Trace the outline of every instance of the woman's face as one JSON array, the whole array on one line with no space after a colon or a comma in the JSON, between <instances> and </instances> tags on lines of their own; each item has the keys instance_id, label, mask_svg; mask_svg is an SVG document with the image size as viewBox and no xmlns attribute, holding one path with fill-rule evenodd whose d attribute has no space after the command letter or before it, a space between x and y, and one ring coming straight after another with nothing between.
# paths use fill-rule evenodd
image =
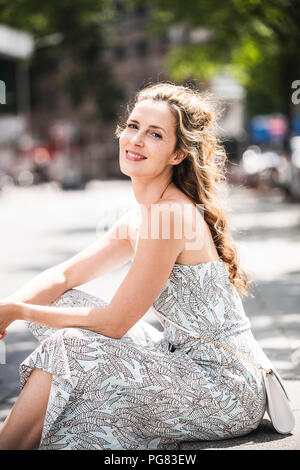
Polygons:
<instances>
[{"instance_id":1,"label":"woman's face","mask_svg":"<svg viewBox=\"0 0 300 470\"><path fill-rule=\"evenodd\" d=\"M136 104L127 121L127 126L120 136L119 141L119 156L120 168L123 173L129 176L155 176L160 174L168 168L171 170L172 165L180 163L181 162L175 159L176 155L173 151L176 143L175 126L175 118L169 108L167 103L162 101L145 100Z\"/></svg>"}]
</instances>

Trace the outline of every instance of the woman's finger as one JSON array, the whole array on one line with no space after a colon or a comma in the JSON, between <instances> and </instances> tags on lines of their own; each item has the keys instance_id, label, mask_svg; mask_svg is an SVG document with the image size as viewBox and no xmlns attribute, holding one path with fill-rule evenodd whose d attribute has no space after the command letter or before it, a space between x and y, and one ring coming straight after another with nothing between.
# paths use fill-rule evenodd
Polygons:
<instances>
[{"instance_id":1,"label":"woman's finger","mask_svg":"<svg viewBox=\"0 0 300 470\"><path fill-rule=\"evenodd\" d=\"M6 337L7 333L7 330L6 329L0 333L0 340L2 340Z\"/></svg>"}]
</instances>

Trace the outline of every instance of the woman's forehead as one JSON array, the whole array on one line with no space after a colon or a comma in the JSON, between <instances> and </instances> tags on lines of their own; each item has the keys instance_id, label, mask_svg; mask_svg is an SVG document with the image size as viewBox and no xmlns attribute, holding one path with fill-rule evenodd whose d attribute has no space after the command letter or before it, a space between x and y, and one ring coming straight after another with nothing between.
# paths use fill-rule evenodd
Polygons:
<instances>
[{"instance_id":1,"label":"woman's forehead","mask_svg":"<svg viewBox=\"0 0 300 470\"><path fill-rule=\"evenodd\" d=\"M165 128L169 126L173 127L175 123L175 119L167 103L163 101L143 100L135 105L133 110L130 115L131 118L136 118L146 124L151 125L160 125Z\"/></svg>"}]
</instances>

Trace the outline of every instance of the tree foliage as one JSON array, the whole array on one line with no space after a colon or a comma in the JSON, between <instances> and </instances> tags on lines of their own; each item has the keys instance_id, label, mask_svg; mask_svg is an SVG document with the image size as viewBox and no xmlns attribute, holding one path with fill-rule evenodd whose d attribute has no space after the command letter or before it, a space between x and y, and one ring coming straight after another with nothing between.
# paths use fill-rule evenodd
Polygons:
<instances>
[{"instance_id":1,"label":"tree foliage","mask_svg":"<svg viewBox=\"0 0 300 470\"><path fill-rule=\"evenodd\" d=\"M34 38L36 46L36 50L31 62L33 83L37 82L40 76L54 70L59 70L57 82L53 86L59 86L69 95L75 108L82 104L87 94L93 95L96 103L96 114L89 117L93 118L99 117L109 121L115 118L119 101L123 96L121 88L114 82L109 65L105 60L105 52L108 46L106 38L110 33L117 14L113 0L52 0L48 2L42 2L38 0L15 0L11 2L0 0L0 23L15 28L30 32ZM61 38L56 45L55 39L56 37ZM60 64L67 64L64 70ZM52 102L46 95L44 99ZM43 98L37 94L35 98Z\"/></svg>"},{"instance_id":2,"label":"tree foliage","mask_svg":"<svg viewBox=\"0 0 300 470\"><path fill-rule=\"evenodd\" d=\"M291 85L294 79L300 79L300 63L298 59L300 47L300 12L299 3L295 0L229 0L222 2L215 0L194 0L187 3L177 0L142 0L152 9L153 31L163 31L174 25L183 25L189 30L200 27L207 27L214 33L208 43L194 44L188 43L171 49L167 62L171 78L177 81L181 81L191 76L205 81L211 79L218 71L227 71L237 78L248 92L248 109L250 114L280 111L291 117ZM141 4L141 0L135 1Z\"/></svg>"}]
</instances>

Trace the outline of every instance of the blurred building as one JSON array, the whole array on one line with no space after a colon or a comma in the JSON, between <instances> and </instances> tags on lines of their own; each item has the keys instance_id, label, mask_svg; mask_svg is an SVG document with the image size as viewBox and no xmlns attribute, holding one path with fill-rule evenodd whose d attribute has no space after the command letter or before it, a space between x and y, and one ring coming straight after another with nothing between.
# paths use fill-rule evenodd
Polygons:
<instances>
[{"instance_id":1,"label":"blurred building","mask_svg":"<svg viewBox=\"0 0 300 470\"><path fill-rule=\"evenodd\" d=\"M120 117L126 110L126 105L128 101L132 100L137 90L150 83L154 83L163 80L167 80L164 64L164 57L169 48L170 40L169 35L151 36L147 33L149 25L149 13L144 7L138 7L130 13L124 9L120 3L120 21L115 26L115 30L109 41L111 46L107 51L106 58L113 71L113 75L124 91L124 99L120 109ZM120 176L118 157L118 143L112 140L111 136L113 136L115 125L109 126L108 136L110 136L110 141L106 143L111 146L111 159L109 155L107 166L109 175Z\"/></svg>"},{"instance_id":2,"label":"blurred building","mask_svg":"<svg viewBox=\"0 0 300 470\"><path fill-rule=\"evenodd\" d=\"M171 27L164 34L151 34L150 13L147 8L140 6L129 12L126 8L122 8L122 2L118 2L120 11L120 20L115 26L114 35L109 39L110 47L107 51L106 55L117 81L124 88L124 105L133 98L137 90L149 84L169 79L165 66L165 57L171 47L184 45L189 43L198 44L204 44L209 41L213 33L205 27L200 27L192 29L188 27L183 23ZM230 77L220 76L211 82L203 82L198 86L202 89L211 89L218 97L223 104L225 111L220 124L220 137L223 139L230 158L234 160L238 159L246 137L244 118L244 89ZM107 165L109 175L121 176L119 168L117 143L111 140L106 144L112 147ZM108 136L113 136L114 126L109 126ZM121 107L125 112L125 106Z\"/></svg>"},{"instance_id":3,"label":"blurred building","mask_svg":"<svg viewBox=\"0 0 300 470\"><path fill-rule=\"evenodd\" d=\"M28 57L33 52L33 42L30 36L15 32L17 40L6 41L6 50L2 45L0 28L0 67L10 77L8 91L10 105L5 107L25 126L24 116L30 124L36 142L46 148L53 162L57 160L53 168L53 178L66 179L65 174L81 173L86 180L93 178L126 177L120 172L118 142L114 135L116 120L103 120L100 126L96 120L86 118L95 105L93 94L87 87L84 105L75 110L67 93L59 85L73 65L72 60L59 45L64 36L56 32L35 42L35 54L43 60L35 62L30 71L31 85L29 87L29 76L26 64L21 58ZM190 43L199 44L208 42L212 33L205 28L196 28L192 30L183 24L171 27L166 33L154 34L150 20L150 11L146 7L140 6L128 9L124 3L116 0L117 20L110 29L106 37L107 46L103 54L104 62L111 69L113 79L123 92L119 108L119 118L126 112L126 104L133 99L136 91L148 84L169 79L165 67L165 56L172 46ZM243 89L227 77L216 77L214 82L200 84L204 89L211 87L226 105L226 111L221 124L223 137L230 147L229 155L235 158L239 151L239 142L244 138L243 107ZM16 51L16 44L21 44L24 50ZM53 46L57 48L56 55L50 53ZM0 136L5 134L1 130L0 121ZM32 110L28 109L31 100ZM32 88L32 97L28 95Z\"/></svg>"},{"instance_id":4,"label":"blurred building","mask_svg":"<svg viewBox=\"0 0 300 470\"><path fill-rule=\"evenodd\" d=\"M210 89L220 101L223 107L223 114L218 124L219 126L219 137L221 137L224 142L228 158L231 161L239 160L243 151L247 137L245 126L245 90L235 79L230 76L224 74L220 74L212 79L210 83Z\"/></svg>"},{"instance_id":5,"label":"blurred building","mask_svg":"<svg viewBox=\"0 0 300 470\"><path fill-rule=\"evenodd\" d=\"M28 65L26 61L32 54L34 49L34 44L33 39L30 34L10 28L0 24L0 78L2 85L3 94L0 106L0 177L3 172L8 173L14 163L15 155L13 151L12 146L17 139L29 129L30 125L30 107L29 84L29 74Z\"/></svg>"},{"instance_id":6,"label":"blurred building","mask_svg":"<svg viewBox=\"0 0 300 470\"><path fill-rule=\"evenodd\" d=\"M28 68L26 61L32 54L34 49L33 39L30 34L10 28L0 24L0 78L5 85L5 102L1 108L0 119L0 128L4 128L5 132L0 130L0 140L12 138L24 129L30 114L30 106Z\"/></svg>"}]
</instances>

